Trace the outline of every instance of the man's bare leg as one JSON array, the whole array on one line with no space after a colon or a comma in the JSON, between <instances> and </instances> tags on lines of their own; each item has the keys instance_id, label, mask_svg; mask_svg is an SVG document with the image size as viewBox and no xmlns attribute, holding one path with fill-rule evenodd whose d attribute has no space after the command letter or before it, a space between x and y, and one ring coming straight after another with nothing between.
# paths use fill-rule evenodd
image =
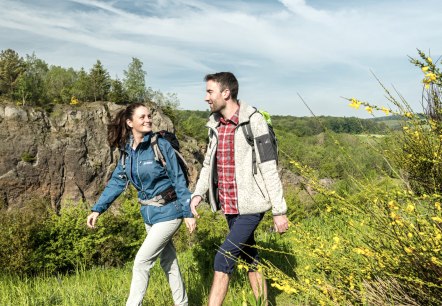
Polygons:
<instances>
[{"instance_id":1,"label":"man's bare leg","mask_svg":"<svg viewBox=\"0 0 442 306\"><path fill-rule=\"evenodd\" d=\"M209 298L208 306L221 306L227 293L230 277L231 276L227 274L222 272L215 271L215 272Z\"/></svg>"},{"instance_id":2,"label":"man's bare leg","mask_svg":"<svg viewBox=\"0 0 442 306\"><path fill-rule=\"evenodd\" d=\"M254 271L250 272L248 272L249 281L256 299L257 301L261 296L261 305L268 305L267 298L267 287L266 282L263 276L260 272Z\"/></svg>"}]
</instances>

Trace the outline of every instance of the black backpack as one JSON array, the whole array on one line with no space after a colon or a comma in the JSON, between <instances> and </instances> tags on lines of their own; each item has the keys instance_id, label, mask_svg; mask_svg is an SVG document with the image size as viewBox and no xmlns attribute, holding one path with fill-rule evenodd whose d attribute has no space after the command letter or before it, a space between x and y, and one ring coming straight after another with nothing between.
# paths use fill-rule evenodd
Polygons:
<instances>
[{"instance_id":1,"label":"black backpack","mask_svg":"<svg viewBox=\"0 0 442 306\"><path fill-rule=\"evenodd\" d=\"M257 174L256 157L254 138L254 136L250 126L250 121L245 124L241 125L244 134L246 139L250 146L252 146L252 156L253 170L254 174ZM263 116L267 123L269 131L269 133L272 144L276 157L276 162L278 165L278 141L271 122L270 114L264 111L260 110L257 110L255 107L256 112Z\"/></svg>"},{"instance_id":2,"label":"black backpack","mask_svg":"<svg viewBox=\"0 0 442 306\"><path fill-rule=\"evenodd\" d=\"M175 134L165 130L160 130L162 131L155 132L151 139L151 145L155 156L155 160L161 163L163 167L167 168L166 160L159 147L158 142L158 138L160 137L168 141L171 145L174 150L180 166L184 174L184 176L186 181L186 185L188 188L190 180L189 177L190 176L189 172L189 168L184 158L180 152L180 145L178 140ZM120 161L123 167L123 170L125 170L126 152L123 150L121 150Z\"/></svg>"}]
</instances>

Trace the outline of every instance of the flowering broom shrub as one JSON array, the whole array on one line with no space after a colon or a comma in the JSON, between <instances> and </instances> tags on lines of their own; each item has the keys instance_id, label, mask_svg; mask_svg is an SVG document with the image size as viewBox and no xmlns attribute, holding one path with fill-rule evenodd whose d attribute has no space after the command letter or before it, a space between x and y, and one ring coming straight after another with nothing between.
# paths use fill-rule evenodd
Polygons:
<instances>
[{"instance_id":1,"label":"flowering broom shrub","mask_svg":"<svg viewBox=\"0 0 442 306\"><path fill-rule=\"evenodd\" d=\"M389 100L397 109L372 105L354 98L348 99L351 106L357 109L363 106L368 113L380 111L387 115L396 115L402 119L402 131L393 133L388 139L390 146L381 152L392 168L389 173L381 172L378 177L367 177L359 176L352 181L352 190L344 193L321 186L314 170L294 161L291 163L318 193L323 209L318 218L305 219L292 225L285 239L291 243L297 263L293 268L296 277L290 276L270 262L264 260L259 268L269 280L270 286L292 295L295 304L312 305L442 305L442 212L441 205L442 169L441 164L442 116L440 94L442 75L431 58L419 51L420 59L411 59L412 63L423 70L424 109L422 113L415 113L402 97L397 101L384 86ZM354 166L358 161L352 160Z\"/></svg>"}]
</instances>

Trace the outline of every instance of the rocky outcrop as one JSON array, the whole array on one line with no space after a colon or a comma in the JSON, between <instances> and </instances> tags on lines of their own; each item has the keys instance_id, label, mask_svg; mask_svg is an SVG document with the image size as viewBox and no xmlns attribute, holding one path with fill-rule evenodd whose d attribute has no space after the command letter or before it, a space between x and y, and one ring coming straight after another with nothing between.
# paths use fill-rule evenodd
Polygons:
<instances>
[{"instance_id":1,"label":"rocky outcrop","mask_svg":"<svg viewBox=\"0 0 442 306\"><path fill-rule=\"evenodd\" d=\"M0 201L3 206L10 207L19 206L27 200L35 196L49 198L54 208L58 208L63 203L68 200L76 201L81 200L93 203L98 197L110 176L118 159L119 153L115 150L111 150L107 143L107 125L111 118L122 106L107 102L95 102L84 104L80 107L61 105L56 106L52 112L48 113L43 110L34 108L23 108L12 105L0 105ZM188 138L181 141L184 155L189 164L193 182L200 168L200 162L196 159L202 157L195 139ZM155 131L162 129L173 131L173 125L170 119L163 114L159 108L152 104L151 106Z\"/></svg>"}]
</instances>

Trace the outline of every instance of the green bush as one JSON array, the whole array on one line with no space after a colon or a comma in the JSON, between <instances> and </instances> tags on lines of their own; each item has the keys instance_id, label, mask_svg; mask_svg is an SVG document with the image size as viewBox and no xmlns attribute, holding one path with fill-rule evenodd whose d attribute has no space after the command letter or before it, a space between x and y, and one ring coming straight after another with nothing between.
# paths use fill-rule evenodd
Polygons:
<instances>
[{"instance_id":1,"label":"green bush","mask_svg":"<svg viewBox=\"0 0 442 306\"><path fill-rule=\"evenodd\" d=\"M51 214L50 205L45 199L35 199L25 204L24 208L9 210L0 210L0 270L6 272L22 274L35 272L32 259L34 254L35 248L39 245L36 240L36 236L49 218Z\"/></svg>"},{"instance_id":2,"label":"green bush","mask_svg":"<svg viewBox=\"0 0 442 306\"><path fill-rule=\"evenodd\" d=\"M31 163L35 161L36 159L35 155L31 154L28 152L24 152L21 156L21 160L25 162Z\"/></svg>"},{"instance_id":3,"label":"green bush","mask_svg":"<svg viewBox=\"0 0 442 306\"><path fill-rule=\"evenodd\" d=\"M89 230L86 225L86 217L90 212L88 207L83 203L65 205L58 214L51 210L49 202L44 200L35 200L25 204L23 208L18 210L0 211L0 268L5 272L24 274L68 272L74 270L80 266L84 267L101 266L120 266L133 259L146 234L143 221L139 211L139 206L136 200L122 198L121 204L118 209L112 209L99 217L96 230Z\"/></svg>"}]
</instances>

